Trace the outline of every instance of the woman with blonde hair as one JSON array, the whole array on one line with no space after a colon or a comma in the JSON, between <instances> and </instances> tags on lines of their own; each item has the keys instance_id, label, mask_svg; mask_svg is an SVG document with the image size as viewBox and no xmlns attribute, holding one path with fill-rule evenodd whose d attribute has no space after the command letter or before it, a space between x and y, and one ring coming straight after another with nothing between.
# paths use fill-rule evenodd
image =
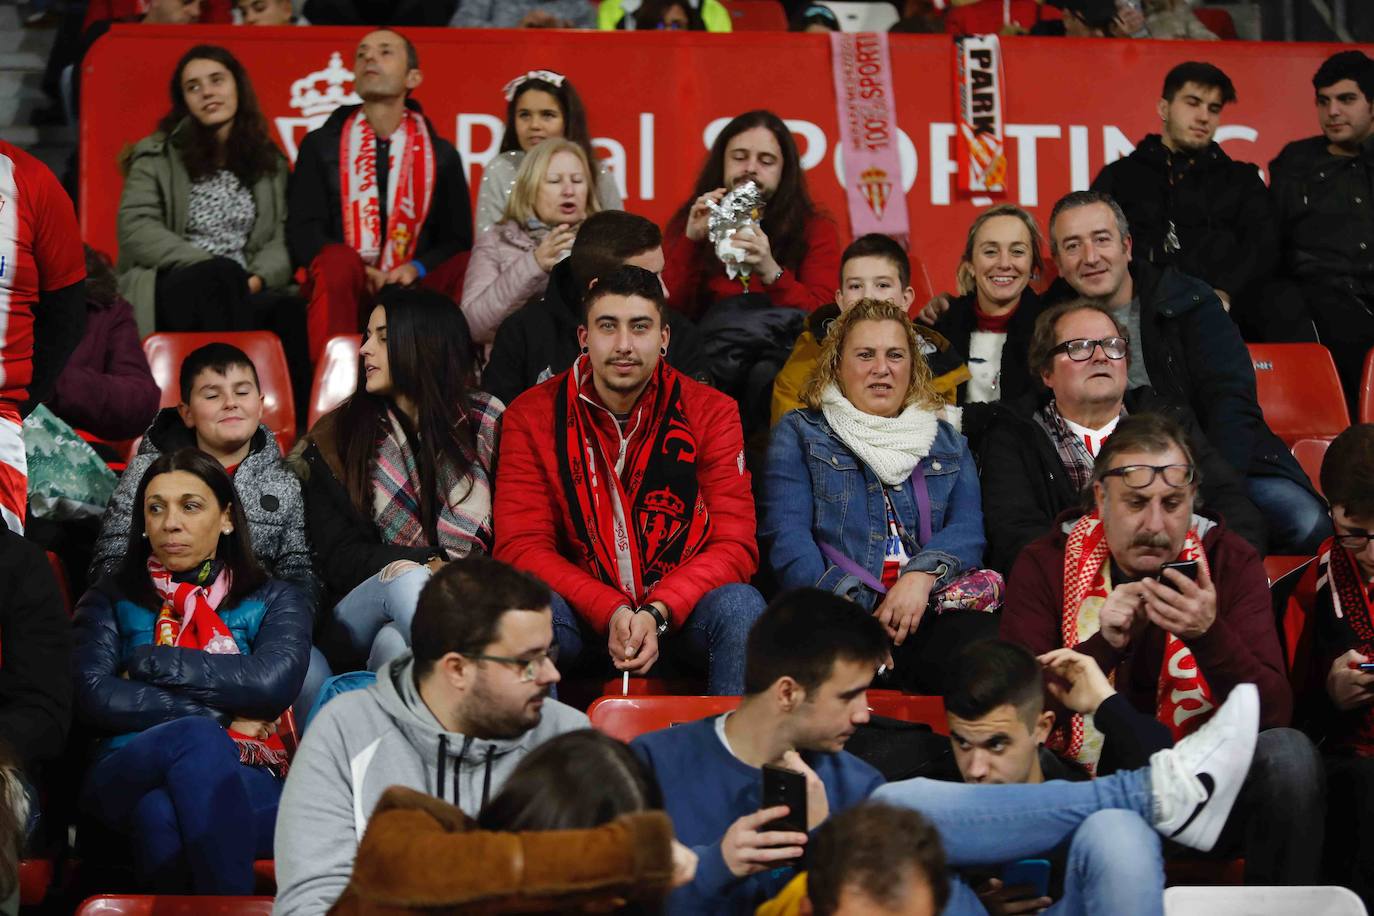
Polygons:
<instances>
[{"instance_id":1,"label":"woman with blonde hair","mask_svg":"<svg viewBox=\"0 0 1374 916\"><path fill-rule=\"evenodd\" d=\"M473 248L464 283L461 306L474 342L489 349L503 320L530 299L543 295L552 267L569 254L578 228L587 216L600 209L596 195L589 192L592 172L584 149L572 141L556 138L542 141L525 156L516 175L501 221L482 234Z\"/></svg>"},{"instance_id":2,"label":"woman with blonde hair","mask_svg":"<svg viewBox=\"0 0 1374 916\"><path fill-rule=\"evenodd\" d=\"M1035 320L1045 306L1028 284L1044 274L1042 237L1033 217L1022 208L1004 203L983 211L971 224L956 275L958 296L947 296L949 307L935 322L933 327L966 356L972 378L958 389L958 404L981 403L1013 398L1032 390L1033 383L1027 365L1027 352Z\"/></svg>"},{"instance_id":3,"label":"woman with blonde hair","mask_svg":"<svg viewBox=\"0 0 1374 916\"><path fill-rule=\"evenodd\" d=\"M806 408L788 413L773 431L764 474L760 536L779 584L785 588L813 586L831 591L874 611L905 658L916 658L902 684L935 693L942 681L939 662L924 664L925 659L950 658L958 644L996 631L995 617L968 612L994 610L1000 600L1000 579L980 569L985 541L977 470L964 437L939 416L942 403L905 311L894 304L866 298L838 317L827 336L818 362L801 395Z\"/></svg>"}]
</instances>

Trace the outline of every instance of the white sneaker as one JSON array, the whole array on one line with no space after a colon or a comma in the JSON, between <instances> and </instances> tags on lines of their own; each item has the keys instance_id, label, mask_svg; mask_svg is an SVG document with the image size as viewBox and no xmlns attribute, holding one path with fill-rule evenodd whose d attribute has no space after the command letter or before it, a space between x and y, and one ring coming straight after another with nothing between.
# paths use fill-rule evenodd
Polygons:
<instances>
[{"instance_id":1,"label":"white sneaker","mask_svg":"<svg viewBox=\"0 0 1374 916\"><path fill-rule=\"evenodd\" d=\"M1259 719L1259 696L1254 684L1239 684L1232 690L1227 700L1208 721L1192 734L1180 740L1173 748L1157 752L1150 757L1152 787L1156 814L1155 829L1166 838L1201 851L1209 851L1215 845L1249 770L1256 744Z\"/></svg>"}]
</instances>

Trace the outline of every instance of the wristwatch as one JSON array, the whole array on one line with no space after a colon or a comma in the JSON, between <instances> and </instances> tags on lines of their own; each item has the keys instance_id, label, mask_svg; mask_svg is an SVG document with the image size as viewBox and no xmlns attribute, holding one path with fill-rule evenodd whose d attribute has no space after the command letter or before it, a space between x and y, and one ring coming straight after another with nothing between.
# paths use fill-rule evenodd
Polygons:
<instances>
[{"instance_id":1,"label":"wristwatch","mask_svg":"<svg viewBox=\"0 0 1374 916\"><path fill-rule=\"evenodd\" d=\"M651 615L656 622L656 633L658 637L664 636L668 629L669 624L667 618L662 615L652 604L646 604L636 608L635 613L645 612Z\"/></svg>"}]
</instances>

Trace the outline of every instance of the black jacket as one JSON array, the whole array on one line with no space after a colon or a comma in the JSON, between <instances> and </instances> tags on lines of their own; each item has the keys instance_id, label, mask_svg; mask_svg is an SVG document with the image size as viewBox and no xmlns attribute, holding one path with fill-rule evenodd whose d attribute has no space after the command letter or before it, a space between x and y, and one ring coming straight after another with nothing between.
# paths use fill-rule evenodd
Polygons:
<instances>
[{"instance_id":1,"label":"black jacket","mask_svg":"<svg viewBox=\"0 0 1374 916\"><path fill-rule=\"evenodd\" d=\"M1029 286L1022 293L1020 304L1008 322L1006 339L1001 358L1001 400L1013 399L1036 390L1028 365L1029 346L1036 320L1047 306ZM977 328L976 307L976 292L950 299L950 307L937 321L934 326L967 361L971 337ZM958 404L965 404L967 385L967 381L958 387Z\"/></svg>"},{"instance_id":2,"label":"black jacket","mask_svg":"<svg viewBox=\"0 0 1374 916\"><path fill-rule=\"evenodd\" d=\"M1374 295L1374 140L1368 141L1359 156L1347 157L1330 154L1326 138L1319 136L1289 143L1270 164L1271 193L1279 222L1284 272L1293 279L1315 281L1344 288L1363 296Z\"/></svg>"},{"instance_id":3,"label":"black jacket","mask_svg":"<svg viewBox=\"0 0 1374 916\"><path fill-rule=\"evenodd\" d=\"M544 296L523 306L503 321L497 332L490 359L482 374L482 388L506 404L512 403L517 396L540 382L570 368L579 353L577 329L581 323L580 297L574 287L570 264L565 260L553 267ZM698 333L693 322L670 308L666 314L671 333L666 360L674 368L699 381L710 383Z\"/></svg>"},{"instance_id":4,"label":"black jacket","mask_svg":"<svg viewBox=\"0 0 1374 916\"><path fill-rule=\"evenodd\" d=\"M1034 415L1049 399L1044 395L1028 394L1013 401L1003 401L993 406L993 418L983 437L979 454L984 516L994 522L987 525L988 546L984 557L986 565L1008 575L1023 546L1051 531L1055 519L1067 509L1081 504L1083 496L1077 492L1052 440L1034 420ZM1168 414L1185 428L1201 475L1201 503L1224 517L1228 526L1263 553L1266 547L1264 518L1248 497L1243 479L1209 443L1190 408L1167 403L1150 387L1127 391L1123 402L1129 415L1152 411Z\"/></svg>"},{"instance_id":5,"label":"black jacket","mask_svg":"<svg viewBox=\"0 0 1374 916\"><path fill-rule=\"evenodd\" d=\"M1120 204L1129 221L1134 255L1158 266L1172 265L1235 298L1272 273L1278 255L1278 231L1267 190L1254 164L1233 161L1215 142L1191 156L1170 152L1157 133L1146 136L1131 154L1103 167L1091 189L1109 194ZM1166 249L1166 238L1172 224L1180 247L1176 250Z\"/></svg>"},{"instance_id":6,"label":"black jacket","mask_svg":"<svg viewBox=\"0 0 1374 916\"><path fill-rule=\"evenodd\" d=\"M73 702L73 683L70 675L71 629L56 581L41 548L0 525L0 741L16 754L32 778L36 765L60 757L71 721Z\"/></svg>"},{"instance_id":7,"label":"black jacket","mask_svg":"<svg viewBox=\"0 0 1374 916\"><path fill-rule=\"evenodd\" d=\"M1236 327L1209 285L1172 267L1160 269L1139 258L1129 264L1135 292L1141 304L1141 346L1151 387L1166 401L1190 407L1214 448L1243 476L1280 476L1291 480L1313 492L1310 481L1282 441L1267 426L1257 400L1255 376L1251 357ZM1053 303L1077 295L1061 277L1045 297Z\"/></svg>"},{"instance_id":8,"label":"black jacket","mask_svg":"<svg viewBox=\"0 0 1374 916\"><path fill-rule=\"evenodd\" d=\"M324 125L304 136L288 186L287 243L294 266L306 268L327 243L344 243L339 154L343 123L360 105L336 108ZM414 257L430 271L459 252L471 249L473 239L471 205L463 164L454 147L439 136L432 123L425 119L435 149L435 183L430 210L419 235ZM406 104L414 111L421 109L413 99Z\"/></svg>"}]
</instances>

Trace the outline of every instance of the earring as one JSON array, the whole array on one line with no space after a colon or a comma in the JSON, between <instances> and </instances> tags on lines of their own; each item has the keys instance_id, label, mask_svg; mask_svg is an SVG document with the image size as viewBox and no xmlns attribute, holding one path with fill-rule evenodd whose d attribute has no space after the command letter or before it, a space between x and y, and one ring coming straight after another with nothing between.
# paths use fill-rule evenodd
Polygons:
<instances>
[{"instance_id":1,"label":"earring","mask_svg":"<svg viewBox=\"0 0 1374 916\"><path fill-rule=\"evenodd\" d=\"M661 357L666 357L667 353L667 347L661 347L659 351Z\"/></svg>"},{"instance_id":2,"label":"earring","mask_svg":"<svg viewBox=\"0 0 1374 916\"><path fill-rule=\"evenodd\" d=\"M581 353L585 355L589 353L589 348L585 346L584 346L582 347L581 348Z\"/></svg>"},{"instance_id":3,"label":"earring","mask_svg":"<svg viewBox=\"0 0 1374 916\"><path fill-rule=\"evenodd\" d=\"M147 539L148 535L146 531L146 530L141 533L141 537L144 539Z\"/></svg>"}]
</instances>

